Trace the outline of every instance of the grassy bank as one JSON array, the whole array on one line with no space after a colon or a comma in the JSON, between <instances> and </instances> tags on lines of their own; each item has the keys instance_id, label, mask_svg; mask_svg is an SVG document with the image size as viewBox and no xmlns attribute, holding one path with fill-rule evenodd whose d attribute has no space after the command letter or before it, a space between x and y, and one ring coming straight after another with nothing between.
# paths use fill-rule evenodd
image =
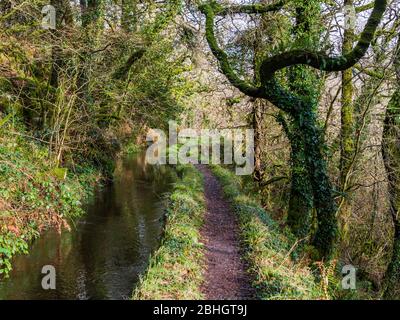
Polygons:
<instances>
[{"instance_id":1,"label":"grassy bank","mask_svg":"<svg viewBox=\"0 0 400 320\"><path fill-rule=\"evenodd\" d=\"M252 196L246 194L243 190L241 179L228 170L219 166L213 166L212 170L214 174L218 179L223 187L224 193L232 205L233 210L237 214L239 223L241 240L245 248L245 257L249 264L251 272L254 276L253 286L256 288L257 294L260 299L319 299L325 297L320 285L316 283L311 271L307 266L306 262L295 262L290 258L296 246L290 234L285 234Z\"/></svg>"},{"instance_id":2,"label":"grassy bank","mask_svg":"<svg viewBox=\"0 0 400 320\"><path fill-rule=\"evenodd\" d=\"M163 240L159 249L152 255L148 269L141 279L133 294L133 299L203 299L200 289L203 278L202 272L204 268L203 255L203 246L200 242L200 228L203 222L205 207L203 192L203 183L201 174L192 166L178 166L177 170L179 177L168 200L166 223Z\"/></svg>"},{"instance_id":3,"label":"grassy bank","mask_svg":"<svg viewBox=\"0 0 400 320\"><path fill-rule=\"evenodd\" d=\"M59 229L68 228L67 220L80 216L83 212L81 205L82 200L92 192L94 186L101 177L100 172L91 166L77 166L74 173L61 168L56 168L50 158L47 148L24 130L24 126L16 119L10 117L4 120L0 128L0 277L7 275L12 267L10 258L19 253L27 253L29 244L34 238L38 237L43 230L50 227L55 227Z\"/></svg>"}]
</instances>

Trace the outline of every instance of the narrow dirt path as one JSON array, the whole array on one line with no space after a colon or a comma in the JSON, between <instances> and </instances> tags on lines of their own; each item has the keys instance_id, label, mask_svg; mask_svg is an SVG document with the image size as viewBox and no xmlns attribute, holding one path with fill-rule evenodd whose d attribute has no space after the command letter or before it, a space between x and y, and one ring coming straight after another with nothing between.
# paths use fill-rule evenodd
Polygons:
<instances>
[{"instance_id":1,"label":"narrow dirt path","mask_svg":"<svg viewBox=\"0 0 400 320\"><path fill-rule=\"evenodd\" d=\"M230 204L223 198L222 189L219 183L207 166L199 165L198 168L204 175L205 192L207 211L205 217L205 223L201 231L202 240L205 244L206 248L206 252L207 268L205 276L205 281L202 290L207 299L214 300L218 299L223 300L241 300L252 299L256 296L254 290L250 284L250 280L245 268L245 263L241 260L240 245L237 238L238 230L238 226L234 215L230 208Z\"/></svg>"}]
</instances>

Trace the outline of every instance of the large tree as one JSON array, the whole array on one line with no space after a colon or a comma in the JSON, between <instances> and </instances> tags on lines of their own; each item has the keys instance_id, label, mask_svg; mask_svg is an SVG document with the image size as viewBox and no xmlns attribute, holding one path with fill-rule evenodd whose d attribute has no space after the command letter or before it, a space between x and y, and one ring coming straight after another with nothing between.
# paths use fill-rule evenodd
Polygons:
<instances>
[{"instance_id":1,"label":"large tree","mask_svg":"<svg viewBox=\"0 0 400 320\"><path fill-rule=\"evenodd\" d=\"M264 4L257 4L224 6L212 1L201 5L200 9L206 17L206 37L212 52L219 62L220 68L223 73L233 85L246 95L255 98L260 98L268 100L285 113L298 124L298 131L301 132L304 149L305 164L314 200L314 205L317 213L318 227L314 240L314 244L318 251L320 258L329 259L333 254L338 233L338 229L336 216L337 208L334 198L332 185L328 177L326 164L323 154L324 143L317 123L316 108L314 97L300 96L282 84L276 75L278 71L297 65L309 66L319 70L329 72L346 70L352 67L364 56L368 49L386 9L387 0L376 0L371 14L356 46L350 51L339 56L332 57L324 52L301 48L282 52L271 56L266 54L258 70L260 82L259 84L243 79L238 75L232 66L228 55L219 45L215 32L215 17L233 14L259 14L267 12L275 12L283 9L287 1L282 0L270 5Z\"/></svg>"}]
</instances>

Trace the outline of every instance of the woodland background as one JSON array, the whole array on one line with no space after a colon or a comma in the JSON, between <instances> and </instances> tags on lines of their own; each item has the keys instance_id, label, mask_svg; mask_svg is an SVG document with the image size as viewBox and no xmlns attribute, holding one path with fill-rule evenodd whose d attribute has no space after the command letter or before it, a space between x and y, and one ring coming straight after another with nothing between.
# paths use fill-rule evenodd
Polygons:
<instances>
[{"instance_id":1,"label":"woodland background","mask_svg":"<svg viewBox=\"0 0 400 320\"><path fill-rule=\"evenodd\" d=\"M211 52L213 32L219 47L223 49L233 71L243 80L262 85L262 61L280 53L298 49L339 55L352 52L376 3L381 5L387 1L321 0L258 1L255 5L248 1L226 2L172 1L132 0L51 0L57 12L56 30L42 28L42 9L49 1L1 0L0 7L0 208L2 214L2 242L13 241L9 255L26 250L26 242L44 227L53 224L60 226L62 217L78 204L82 184L92 184L102 176L110 176L117 153L142 145L149 128L167 129L168 120L177 119L182 127L203 128L254 128L256 135L256 171L251 179L257 183L256 193L265 208L283 229L287 228L298 238L302 251L300 259L305 264L315 260L325 262L325 271L349 264L356 266L360 279L359 296L400 298L400 219L398 215L400 196L400 58L399 45L400 1L388 0L382 18L365 55L348 69L330 72L299 64L278 70L275 75L284 89L294 92L311 106L303 117L310 116L318 136L317 147L322 157L309 160L302 120L280 109L269 99L254 97L235 87L222 73L227 73L215 57L221 59L221 53ZM329 249L318 250L313 243L320 222L318 212L329 205L323 200L317 201L318 193L313 189L310 165L319 161L326 164L333 206L329 217L338 228ZM357 18L354 27L344 28L344 5L354 6ZM213 30L206 26L205 15L209 17L214 10ZM65 174L71 187L63 191ZM2 270L10 269L3 255Z\"/></svg>"}]
</instances>

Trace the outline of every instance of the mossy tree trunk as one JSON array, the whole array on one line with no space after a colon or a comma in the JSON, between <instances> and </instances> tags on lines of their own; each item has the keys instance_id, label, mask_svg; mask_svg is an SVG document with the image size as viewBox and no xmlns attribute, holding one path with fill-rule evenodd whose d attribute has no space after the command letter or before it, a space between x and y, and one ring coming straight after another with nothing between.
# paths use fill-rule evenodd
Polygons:
<instances>
[{"instance_id":1,"label":"mossy tree trunk","mask_svg":"<svg viewBox=\"0 0 400 320\"><path fill-rule=\"evenodd\" d=\"M123 29L127 32L133 32L137 31L138 21L137 11L137 7L138 1L136 0L122 0L121 7L121 25Z\"/></svg>"},{"instance_id":2,"label":"mossy tree trunk","mask_svg":"<svg viewBox=\"0 0 400 320\"><path fill-rule=\"evenodd\" d=\"M314 205L313 200L313 191L307 166L305 144L305 137L302 131L302 117L297 118L293 116L290 124L290 128L285 129L291 145L291 191L288 211L287 222L294 234L299 238L303 239L310 235L312 222ZM292 29L294 40L298 43L312 43L314 47L318 47L319 37L319 30L314 26L319 22L320 10L320 5L318 1L308 1L296 1L296 23ZM299 96L310 100L316 106L318 102L320 81L316 72L305 66L294 66L289 69L288 76L288 85L291 91ZM312 110L316 112L316 107Z\"/></svg>"},{"instance_id":3,"label":"mossy tree trunk","mask_svg":"<svg viewBox=\"0 0 400 320\"><path fill-rule=\"evenodd\" d=\"M399 299L400 295L400 219L399 215L400 205L400 37L399 36L395 61L395 65L397 82L397 87L387 107L386 114L384 122L384 126L382 142L382 152L385 166L388 178L388 188L390 204L390 212L394 226L394 235L392 256L384 280L384 297L387 299Z\"/></svg>"},{"instance_id":4,"label":"mossy tree trunk","mask_svg":"<svg viewBox=\"0 0 400 320\"><path fill-rule=\"evenodd\" d=\"M353 69L349 67L349 69L342 71L342 86L341 109L341 142L340 165L340 187L343 194L347 192L351 179L352 169L355 151L355 137L354 110L353 97L354 93L353 82ZM345 194L340 210L340 217L339 221L341 226L342 240L345 242L348 234L348 227L347 223L348 219L351 214L351 205L349 197ZM354 28L349 24L344 32L343 39L342 54L347 54L353 49L354 37ZM345 0L344 5L353 6L353 0Z\"/></svg>"},{"instance_id":5,"label":"mossy tree trunk","mask_svg":"<svg viewBox=\"0 0 400 320\"><path fill-rule=\"evenodd\" d=\"M52 38L52 63L50 72L49 83L53 89L58 89L60 77L65 72L65 68L67 61L67 59L63 50L64 44L64 31L73 25L73 18L71 6L68 0L53 0L49 3L56 9L56 29L50 30ZM40 129L45 130L53 126L54 115L52 108L46 106L41 108L40 120L41 119Z\"/></svg>"},{"instance_id":6,"label":"mossy tree trunk","mask_svg":"<svg viewBox=\"0 0 400 320\"><path fill-rule=\"evenodd\" d=\"M81 22L86 41L86 47L81 50L77 79L78 95L82 103L82 108L87 109L91 100L91 95L89 85L89 71L87 65L90 59L90 51L91 51L97 36L97 32L102 28L102 21L101 17L104 3L102 2L105 0L80 0L81 14Z\"/></svg>"},{"instance_id":7,"label":"mossy tree trunk","mask_svg":"<svg viewBox=\"0 0 400 320\"><path fill-rule=\"evenodd\" d=\"M102 14L102 9L103 1L105 0L80 0L82 27L86 28L90 26L99 22Z\"/></svg>"},{"instance_id":8,"label":"mossy tree trunk","mask_svg":"<svg viewBox=\"0 0 400 320\"><path fill-rule=\"evenodd\" d=\"M290 128L285 129L286 134L290 142L291 148L291 185L289 203L287 219L287 223L290 227L293 233L298 237L302 239L306 237L310 234L313 208L313 194L308 173L305 155L305 148L303 136L299 130L299 124L293 121Z\"/></svg>"},{"instance_id":9,"label":"mossy tree trunk","mask_svg":"<svg viewBox=\"0 0 400 320\"><path fill-rule=\"evenodd\" d=\"M328 175L327 166L323 151L326 147L323 138L322 130L317 121L316 108L316 104L317 100L295 95L281 87L275 80L268 83L269 88L268 92L268 99L273 103L289 113L298 127L297 131L302 138L296 143L303 151L302 159L304 159L305 165L306 177L302 177L301 183L309 183L309 189L302 188L301 190L310 190L310 194L313 198L313 206L316 212L317 228L313 241L312 241L319 254L314 258L326 260L333 258L336 253L336 247L338 235L338 229L336 215L337 211L337 207L333 192L333 188ZM312 222L310 218L302 217L308 221Z\"/></svg>"},{"instance_id":10,"label":"mossy tree trunk","mask_svg":"<svg viewBox=\"0 0 400 320\"><path fill-rule=\"evenodd\" d=\"M316 114L312 111L302 113L301 125L304 136L304 141L305 159L313 193L314 206L317 214L317 220L318 224L316 234L313 241L314 246L319 250L321 260L324 258L329 259L334 256L336 248L335 246L338 234L338 229L336 216L337 206L333 194L333 189L328 175L326 162L323 154L324 144L321 131L317 122Z\"/></svg>"},{"instance_id":11,"label":"mossy tree trunk","mask_svg":"<svg viewBox=\"0 0 400 320\"><path fill-rule=\"evenodd\" d=\"M251 117L252 115L252 127L254 131L254 172L253 176L255 181L259 183L263 180L262 158L262 134L263 128L262 124L263 118L263 112L265 104L265 101L261 100L262 99L258 99L253 102L253 107Z\"/></svg>"}]
</instances>

